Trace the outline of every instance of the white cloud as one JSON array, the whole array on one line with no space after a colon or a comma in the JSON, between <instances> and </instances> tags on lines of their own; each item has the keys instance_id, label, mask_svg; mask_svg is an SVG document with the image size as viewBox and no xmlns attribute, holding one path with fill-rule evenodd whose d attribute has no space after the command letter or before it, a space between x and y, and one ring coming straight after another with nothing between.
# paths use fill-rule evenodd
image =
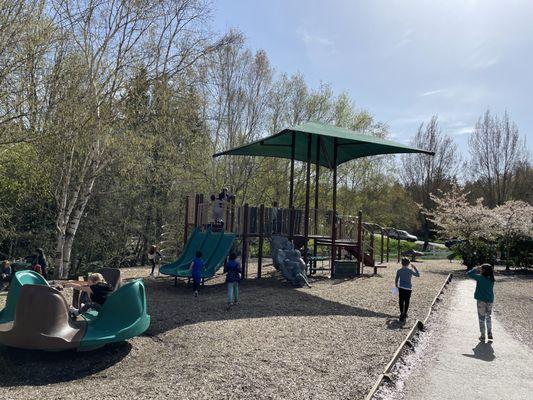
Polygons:
<instances>
[{"instance_id":1,"label":"white cloud","mask_svg":"<svg viewBox=\"0 0 533 400\"><path fill-rule=\"evenodd\" d=\"M465 126L458 129L452 131L452 134L457 136L468 135L472 133L474 129L474 127L472 126Z\"/></svg>"},{"instance_id":2,"label":"white cloud","mask_svg":"<svg viewBox=\"0 0 533 400\"><path fill-rule=\"evenodd\" d=\"M448 95L450 94L450 90L448 89L436 89L438 90L433 90L424 92L419 95L420 97L424 97L438 95L446 94Z\"/></svg>"},{"instance_id":3,"label":"white cloud","mask_svg":"<svg viewBox=\"0 0 533 400\"><path fill-rule=\"evenodd\" d=\"M400 39L395 45L396 48L401 48L407 45L413 41L413 36L414 30L411 28L407 28L403 33Z\"/></svg>"},{"instance_id":4,"label":"white cloud","mask_svg":"<svg viewBox=\"0 0 533 400\"><path fill-rule=\"evenodd\" d=\"M303 28L300 27L296 32L300 39L307 45L316 45L326 47L333 47L334 42L327 38L317 35L313 35L309 33Z\"/></svg>"}]
</instances>

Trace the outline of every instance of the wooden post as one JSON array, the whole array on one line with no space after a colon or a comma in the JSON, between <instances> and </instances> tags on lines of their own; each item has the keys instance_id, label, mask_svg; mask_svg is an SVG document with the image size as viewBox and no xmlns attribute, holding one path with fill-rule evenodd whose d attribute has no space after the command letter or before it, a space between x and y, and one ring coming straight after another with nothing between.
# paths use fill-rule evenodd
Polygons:
<instances>
[{"instance_id":1,"label":"wooden post","mask_svg":"<svg viewBox=\"0 0 533 400\"><path fill-rule=\"evenodd\" d=\"M230 204L231 209L230 212L230 222L231 226L230 231L233 232L234 232L235 213L235 197L232 197Z\"/></svg>"},{"instance_id":2,"label":"wooden post","mask_svg":"<svg viewBox=\"0 0 533 400\"><path fill-rule=\"evenodd\" d=\"M380 253L381 251L380 263L383 264L384 260L384 235L382 227L381 230L381 246Z\"/></svg>"},{"instance_id":3,"label":"wooden post","mask_svg":"<svg viewBox=\"0 0 533 400\"><path fill-rule=\"evenodd\" d=\"M196 228L198 225L198 214L199 198L199 194L196 194L195 197L194 215L194 224Z\"/></svg>"},{"instance_id":4,"label":"wooden post","mask_svg":"<svg viewBox=\"0 0 533 400\"><path fill-rule=\"evenodd\" d=\"M203 194L199 194L199 207L200 205L202 206L201 209L199 225L203 228L203 222L204 224L203 218L205 210L204 204L204 196Z\"/></svg>"},{"instance_id":5,"label":"wooden post","mask_svg":"<svg viewBox=\"0 0 533 400\"><path fill-rule=\"evenodd\" d=\"M338 152L337 139L335 136L333 143L334 144L333 155L333 199L332 222L331 243L331 264L330 269L331 273L331 277L334 277L335 268L336 248L335 242L336 240L336 236L337 204L337 156Z\"/></svg>"},{"instance_id":6,"label":"wooden post","mask_svg":"<svg viewBox=\"0 0 533 400\"><path fill-rule=\"evenodd\" d=\"M364 258L362 242L363 241L362 222L362 210L358 211L358 216L357 237L357 249L358 259L357 264L358 264L357 268L360 274L362 271L362 267L364 264Z\"/></svg>"},{"instance_id":7,"label":"wooden post","mask_svg":"<svg viewBox=\"0 0 533 400\"><path fill-rule=\"evenodd\" d=\"M261 278L262 268L263 245L264 229L264 218L265 208L263 204L261 204L259 210L259 233L258 250L258 254L257 279Z\"/></svg>"},{"instance_id":8,"label":"wooden post","mask_svg":"<svg viewBox=\"0 0 533 400\"><path fill-rule=\"evenodd\" d=\"M186 196L185 201L185 209L184 226L184 230L183 247L184 249L188 239L188 232L189 206L189 196Z\"/></svg>"},{"instance_id":9,"label":"wooden post","mask_svg":"<svg viewBox=\"0 0 533 400\"><path fill-rule=\"evenodd\" d=\"M243 240L242 247L242 254L241 258L243 279L247 278L248 262L248 225L249 207L248 203L245 202L243 212L243 225L242 242Z\"/></svg>"},{"instance_id":10,"label":"wooden post","mask_svg":"<svg viewBox=\"0 0 533 400\"><path fill-rule=\"evenodd\" d=\"M389 231L387 231L387 258L386 256L387 263L389 262L390 250L390 240Z\"/></svg>"}]
</instances>

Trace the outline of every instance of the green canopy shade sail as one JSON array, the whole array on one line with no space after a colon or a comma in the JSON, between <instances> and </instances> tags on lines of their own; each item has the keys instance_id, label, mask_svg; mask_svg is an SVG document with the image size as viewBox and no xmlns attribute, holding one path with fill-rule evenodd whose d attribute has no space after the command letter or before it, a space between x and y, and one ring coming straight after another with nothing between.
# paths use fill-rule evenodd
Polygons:
<instances>
[{"instance_id":1,"label":"green canopy shade sail","mask_svg":"<svg viewBox=\"0 0 533 400\"><path fill-rule=\"evenodd\" d=\"M331 169L350 160L363 157L384 154L411 153L422 153L434 156L434 152L414 148L395 142L360 133L326 124L315 122L309 122L296 126L287 128L276 134L239 147L215 154L213 158L223 155L239 155L283 158L292 159L292 147L294 139L294 159L301 161L310 161L315 164L319 164ZM311 140L311 150L309 153L308 140ZM337 148L336 161L334 155L335 144ZM317 145L320 145L320 152L317 152ZM307 159L310 152L310 160Z\"/></svg>"}]
</instances>

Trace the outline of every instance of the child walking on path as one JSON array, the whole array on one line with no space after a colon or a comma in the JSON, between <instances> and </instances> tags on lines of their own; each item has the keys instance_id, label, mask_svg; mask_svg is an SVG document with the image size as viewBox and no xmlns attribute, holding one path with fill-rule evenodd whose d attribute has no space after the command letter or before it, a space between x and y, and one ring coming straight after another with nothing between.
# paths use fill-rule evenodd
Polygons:
<instances>
[{"instance_id":1,"label":"child walking on path","mask_svg":"<svg viewBox=\"0 0 533 400\"><path fill-rule=\"evenodd\" d=\"M226 277L226 281L228 289L228 302L227 309L229 310L233 304L237 305L239 294L239 284L242 271L240 264L236 260L236 253L230 253L229 260L224 267L224 271L227 275Z\"/></svg>"},{"instance_id":2,"label":"child walking on path","mask_svg":"<svg viewBox=\"0 0 533 400\"><path fill-rule=\"evenodd\" d=\"M477 301L477 308L481 335L478 339L484 343L486 332L488 341L493 341L492 328L492 323L491 316L494 299L494 280L493 267L489 264L482 264L481 266L472 269L466 274L472 279L476 280L476 287L474 297Z\"/></svg>"},{"instance_id":3,"label":"child walking on path","mask_svg":"<svg viewBox=\"0 0 533 400\"><path fill-rule=\"evenodd\" d=\"M197 298L201 282L201 274L204 267L204 263L202 259L201 260L202 255L202 251L197 251L194 260L191 264L189 270L192 271L193 285L193 294Z\"/></svg>"},{"instance_id":4,"label":"child walking on path","mask_svg":"<svg viewBox=\"0 0 533 400\"><path fill-rule=\"evenodd\" d=\"M402 266L399 270L398 268L395 279L395 285L398 289L399 295L400 321L404 321L408 316L407 312L409 307L410 299L412 291L412 285L411 280L412 276L420 277L420 273L414 265L410 263L409 259L404 257L401 261ZM413 269L409 269L410 264Z\"/></svg>"}]
</instances>

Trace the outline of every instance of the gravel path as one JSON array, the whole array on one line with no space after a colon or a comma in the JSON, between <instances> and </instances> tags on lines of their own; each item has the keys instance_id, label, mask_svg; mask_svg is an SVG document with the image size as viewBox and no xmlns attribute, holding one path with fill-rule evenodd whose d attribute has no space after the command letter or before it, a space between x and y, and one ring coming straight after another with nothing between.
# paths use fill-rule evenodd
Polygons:
<instances>
[{"instance_id":1,"label":"gravel path","mask_svg":"<svg viewBox=\"0 0 533 400\"><path fill-rule=\"evenodd\" d=\"M530 367L533 362L533 351L509 334L499 322L497 317L493 316L494 343L488 342L480 342L477 338L479 334L475 299L471 296L475 288L475 281L463 279L455 282L441 317L441 326L431 338L423 360L415 366L415 371L403 382L405 389L402 393L391 392L379 398L388 399L423 400L428 399L458 399L456 398L487 400L511 399L522 400L530 399L533 392L533 373Z\"/></svg>"},{"instance_id":2,"label":"gravel path","mask_svg":"<svg viewBox=\"0 0 533 400\"><path fill-rule=\"evenodd\" d=\"M260 280L248 280L241 285L241 303L229 311L224 310L226 292L222 277L209 281L196 300L183 282L176 289L169 278L145 279L152 324L145 335L92 352L84 353L68 352L50 353L0 348L0 398L19 399L95 399L163 399L169 397L193 399L235 399L239 398L270 399L360 399L364 397L416 318L423 319L433 298L450 270L461 266L447 262L430 261L417 264L423 276L416 281L410 308L410 319L403 328L396 322L397 300L390 293L397 264L379 270L379 276L342 281L319 278L312 282L313 288L292 289L267 267L267 277ZM127 275L147 276L149 269L125 269ZM5 300L4 294L0 299L0 307Z\"/></svg>"},{"instance_id":3,"label":"gravel path","mask_svg":"<svg viewBox=\"0 0 533 400\"><path fill-rule=\"evenodd\" d=\"M502 269L496 276L494 313L498 320L502 322L508 332L513 336L533 349L533 273L525 274L518 274L506 275Z\"/></svg>"}]
</instances>

